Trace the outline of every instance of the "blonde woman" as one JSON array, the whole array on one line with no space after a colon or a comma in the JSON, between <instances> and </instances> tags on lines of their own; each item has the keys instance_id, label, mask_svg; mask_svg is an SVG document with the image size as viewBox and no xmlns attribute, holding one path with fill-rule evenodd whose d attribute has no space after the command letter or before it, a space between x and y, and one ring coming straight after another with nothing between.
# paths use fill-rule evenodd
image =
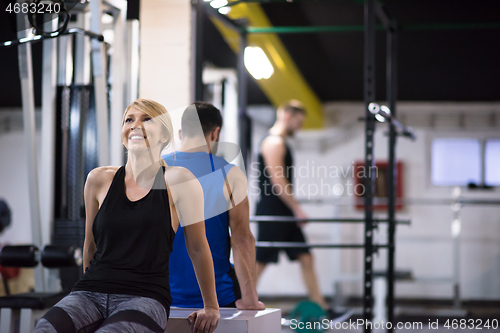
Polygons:
<instances>
[{"instance_id":1,"label":"blonde woman","mask_svg":"<svg viewBox=\"0 0 500 333\"><path fill-rule=\"evenodd\" d=\"M84 274L74 287L71 293L54 306L38 323L35 332L54 332L61 333L84 332L165 332L171 302L168 270L173 241L181 219L187 247L203 296L204 308L190 315L189 320L194 323L194 332L212 333L215 329L219 318L219 311L215 288L214 270L210 251L205 234L204 214L202 189L198 181L186 168L164 166L160 155L161 151L173 141L172 125L169 114L161 104L146 99L138 99L129 106L124 113L121 138L128 152L127 163L121 167L99 167L89 173L84 190L86 213L86 230L84 246Z\"/></svg>"}]
</instances>

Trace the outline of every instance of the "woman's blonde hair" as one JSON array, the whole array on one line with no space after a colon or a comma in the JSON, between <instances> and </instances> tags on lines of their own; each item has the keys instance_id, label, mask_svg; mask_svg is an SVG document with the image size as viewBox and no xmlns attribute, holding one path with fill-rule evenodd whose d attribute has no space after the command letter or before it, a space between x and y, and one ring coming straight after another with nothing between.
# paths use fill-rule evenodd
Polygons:
<instances>
[{"instance_id":1,"label":"woman's blonde hair","mask_svg":"<svg viewBox=\"0 0 500 333\"><path fill-rule=\"evenodd\" d=\"M125 121L128 111L133 108L148 115L153 121L161 125L165 131L164 133L169 139L163 144L162 150L170 144L174 142L174 136L172 123L171 118L168 112L164 106L152 100L139 98L130 104L125 111L123 117L122 122L122 126Z\"/></svg>"}]
</instances>

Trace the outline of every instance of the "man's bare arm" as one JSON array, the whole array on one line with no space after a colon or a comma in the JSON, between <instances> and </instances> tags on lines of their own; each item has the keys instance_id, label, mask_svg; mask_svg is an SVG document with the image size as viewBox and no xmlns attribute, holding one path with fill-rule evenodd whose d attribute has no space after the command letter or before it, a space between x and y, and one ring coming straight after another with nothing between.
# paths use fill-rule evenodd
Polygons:
<instances>
[{"instance_id":1,"label":"man's bare arm","mask_svg":"<svg viewBox=\"0 0 500 333\"><path fill-rule=\"evenodd\" d=\"M229 217L229 223L231 230L231 244L233 251L235 269L242 295L241 300L237 300L236 304L238 309L243 310L258 310L266 308L263 303L258 301L258 296L256 291L255 252L255 240L250 230L249 223L249 204L247 194L247 180L245 174L235 165L228 173L226 179L226 185L224 189L225 198L230 202Z\"/></svg>"}]
</instances>

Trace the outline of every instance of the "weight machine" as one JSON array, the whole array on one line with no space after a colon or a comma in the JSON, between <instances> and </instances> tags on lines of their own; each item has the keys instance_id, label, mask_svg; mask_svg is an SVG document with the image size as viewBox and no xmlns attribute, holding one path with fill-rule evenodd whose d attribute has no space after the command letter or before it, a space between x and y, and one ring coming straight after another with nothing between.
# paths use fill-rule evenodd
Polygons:
<instances>
[{"instance_id":1,"label":"weight machine","mask_svg":"<svg viewBox=\"0 0 500 333\"><path fill-rule=\"evenodd\" d=\"M124 151L121 141L121 119L126 106L137 98L138 72L138 17L127 18L127 2L123 0L100 0L66 3L71 9L65 7L65 2L54 0L62 9L59 15L53 13L30 15L22 12L16 13L18 39L0 44L0 49L7 47L18 47L24 131L28 157L29 201L31 218L31 231L33 246L41 249L43 244L82 247L85 227L83 195L83 187L86 175L92 169L101 165L122 165L124 161ZM35 295L30 295L45 307L43 297L50 298L62 289L67 292L79 278L82 271L81 266L60 269L59 275L44 271L40 265L35 267ZM35 132L35 107L31 44L35 42L43 42L42 71L42 105L41 152L36 151ZM21 301L23 295L15 295L10 299L0 298L0 306L4 309L13 307L9 304ZM103 35L113 37L108 42ZM19 1L29 4L33 1ZM35 323L30 319L30 326Z\"/></svg>"}]
</instances>

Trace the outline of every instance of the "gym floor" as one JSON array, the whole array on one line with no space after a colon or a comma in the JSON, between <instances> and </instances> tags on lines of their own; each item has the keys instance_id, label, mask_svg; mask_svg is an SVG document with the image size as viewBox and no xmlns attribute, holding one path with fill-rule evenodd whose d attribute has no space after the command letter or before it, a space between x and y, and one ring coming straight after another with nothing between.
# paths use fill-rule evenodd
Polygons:
<instances>
[{"instance_id":1,"label":"gym floor","mask_svg":"<svg viewBox=\"0 0 500 333\"><path fill-rule=\"evenodd\" d=\"M395 329L394 332L414 332L425 333L430 332L437 333L441 333L453 331L462 332L479 332L479 327L473 329L469 328L463 329L456 329L444 327L447 317L434 317L430 319L433 323L438 319L440 324L437 329L428 327L429 318L424 315L406 315L398 318L404 323L422 323L422 329ZM462 309L468 313L467 319L474 319L477 324L479 319L484 323L487 319L491 320L496 319L500 325L500 304L497 302L486 303L480 302L463 302ZM431 302L411 300L406 300L401 302L400 306L396 308L396 313L400 312L411 313L411 309L416 310L415 313L427 313L431 314L446 311L450 311L451 307L446 301L438 302ZM283 317L287 317L287 315L301 299L290 298L290 299L269 298L261 297L267 307L281 308ZM354 321L359 318L362 310L355 301L348 301L349 309L354 309L355 314L351 319ZM362 328L353 329L352 327L348 329L329 329L322 332L331 332L348 333L363 332ZM484 333L499 332L499 329L487 328L483 327L480 331ZM283 326L281 332L286 333L299 332L288 327ZM385 329L373 329L373 332L385 332Z\"/></svg>"},{"instance_id":2,"label":"gym floor","mask_svg":"<svg viewBox=\"0 0 500 333\"><path fill-rule=\"evenodd\" d=\"M423 333L433 332L434 333L439 333L450 332L450 329L442 327L437 328L439 329L433 329L425 328L417 331ZM330 330L323 331L326 332L350 333L364 332L362 329L351 330L334 329ZM477 332L477 330L471 329L459 329L457 330L451 330L454 331L467 333L465 332ZM498 332L498 329L494 330L495 329L484 329L480 332L487 333L494 332ZM281 332L286 333L297 332L289 328L283 328ZM412 332L412 330L400 329L395 329L394 332ZM372 332L376 333L379 332L387 332L381 329L377 330L375 328Z\"/></svg>"}]
</instances>

